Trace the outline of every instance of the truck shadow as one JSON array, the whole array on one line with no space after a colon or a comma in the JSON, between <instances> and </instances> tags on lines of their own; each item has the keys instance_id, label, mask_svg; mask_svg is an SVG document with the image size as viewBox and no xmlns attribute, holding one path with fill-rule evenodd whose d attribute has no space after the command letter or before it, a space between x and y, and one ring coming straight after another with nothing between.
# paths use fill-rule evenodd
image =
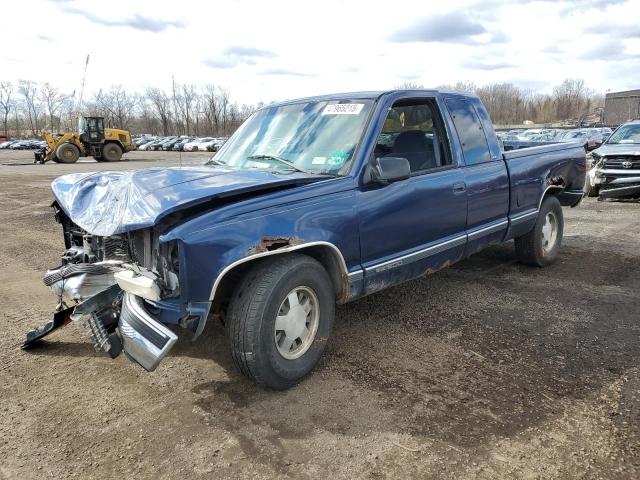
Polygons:
<instances>
[{"instance_id":1,"label":"truck shadow","mask_svg":"<svg viewBox=\"0 0 640 480\"><path fill-rule=\"evenodd\" d=\"M339 308L333 335L327 353L313 374L298 386L284 393L260 390L237 373L230 362L222 328L211 329L202 341L211 346L205 358L211 358L227 371L228 379L205 382L194 387L195 403L210 420L226 428L256 425L268 426L280 438L304 438L320 430L341 435L381 432L410 435L419 442L440 441L463 448L484 445L489 438L510 437L560 415L574 400L592 397L640 363L640 339L637 333L637 313L640 309L640 300L634 292L640 288L640 261L613 255L604 266L591 261L591 252L574 247L565 247L558 263L545 269L535 269L516 264L511 245L493 247L448 270L399 286ZM202 357L200 341L174 354Z\"/></svg>"}]
</instances>

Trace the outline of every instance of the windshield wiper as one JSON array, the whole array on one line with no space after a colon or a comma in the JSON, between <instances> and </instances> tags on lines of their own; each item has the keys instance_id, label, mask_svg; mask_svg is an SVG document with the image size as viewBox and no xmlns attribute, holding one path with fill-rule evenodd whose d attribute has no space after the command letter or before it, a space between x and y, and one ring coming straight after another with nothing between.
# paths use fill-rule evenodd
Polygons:
<instances>
[{"instance_id":1,"label":"windshield wiper","mask_svg":"<svg viewBox=\"0 0 640 480\"><path fill-rule=\"evenodd\" d=\"M289 160L277 156L262 154L258 154L256 155L252 155L246 158L249 160L258 160L262 159L267 160L274 160L279 162L297 171L308 174L316 174L316 172L311 171L298 166L294 163Z\"/></svg>"}]
</instances>

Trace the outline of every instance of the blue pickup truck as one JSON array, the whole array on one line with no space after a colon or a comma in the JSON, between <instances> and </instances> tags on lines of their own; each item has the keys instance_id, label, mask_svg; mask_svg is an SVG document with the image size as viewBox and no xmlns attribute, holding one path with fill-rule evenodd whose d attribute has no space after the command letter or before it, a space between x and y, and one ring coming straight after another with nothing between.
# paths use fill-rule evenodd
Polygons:
<instances>
[{"instance_id":1,"label":"blue pickup truck","mask_svg":"<svg viewBox=\"0 0 640 480\"><path fill-rule=\"evenodd\" d=\"M71 320L82 320L89 329L96 349L116 357L121 351L150 372L167 355L181 331L196 339L212 321L224 323L234 363L242 373L259 385L276 389L289 388L314 369L331 335L335 306L442 269L490 245L514 239L518 260L540 268L556 260L563 236L563 206L577 206L582 199L585 176L585 152L581 144L559 143L510 150L499 143L485 108L476 96L432 90L396 90L319 96L270 105L254 113L207 163L200 166L66 175L52 182L56 219L62 226L65 248L59 267L47 271L44 281L60 300L52 321L28 333L25 348Z\"/></svg>"}]
</instances>

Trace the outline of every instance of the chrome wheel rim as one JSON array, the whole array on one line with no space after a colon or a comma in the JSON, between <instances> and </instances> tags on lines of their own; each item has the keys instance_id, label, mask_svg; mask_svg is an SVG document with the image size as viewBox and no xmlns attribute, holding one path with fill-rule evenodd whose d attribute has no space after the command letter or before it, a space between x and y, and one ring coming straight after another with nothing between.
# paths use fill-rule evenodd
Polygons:
<instances>
[{"instance_id":1,"label":"chrome wheel rim","mask_svg":"<svg viewBox=\"0 0 640 480\"><path fill-rule=\"evenodd\" d=\"M557 218L554 212L548 212L545 217L545 220L543 225L541 234L542 236L542 248L545 254L554 248L556 242L558 229L558 223Z\"/></svg>"},{"instance_id":2,"label":"chrome wheel rim","mask_svg":"<svg viewBox=\"0 0 640 480\"><path fill-rule=\"evenodd\" d=\"M319 322L319 316L320 312L318 299L314 291L305 286L299 286L290 291L280 305L275 323L274 337L277 349L281 356L290 360L299 358L309 349L315 338Z\"/></svg>"}]
</instances>

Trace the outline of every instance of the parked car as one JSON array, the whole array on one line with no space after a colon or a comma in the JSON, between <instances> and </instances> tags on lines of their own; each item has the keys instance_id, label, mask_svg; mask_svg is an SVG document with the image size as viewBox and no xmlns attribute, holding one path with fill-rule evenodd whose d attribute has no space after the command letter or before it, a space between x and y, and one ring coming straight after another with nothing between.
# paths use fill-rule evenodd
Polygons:
<instances>
[{"instance_id":1,"label":"parked car","mask_svg":"<svg viewBox=\"0 0 640 480\"><path fill-rule=\"evenodd\" d=\"M27 139L25 140L19 140L11 143L7 148L14 150L32 150L40 148L40 141L36 139Z\"/></svg>"},{"instance_id":2,"label":"parked car","mask_svg":"<svg viewBox=\"0 0 640 480\"><path fill-rule=\"evenodd\" d=\"M158 139L158 140L147 147L147 150L151 150L156 151L164 149L162 148L164 144L164 143L170 140L175 137L163 137Z\"/></svg>"},{"instance_id":3,"label":"parked car","mask_svg":"<svg viewBox=\"0 0 640 480\"><path fill-rule=\"evenodd\" d=\"M562 206L576 206L583 197L585 153L581 143L558 143L502 153L485 107L476 96L427 90L404 90L321 96L270 105L253 114L205 166L63 175L52 183L56 216L62 227L66 250L61 265L46 273L45 282L58 297L82 302L56 313L52 325L28 333L27 347L70 318L86 317L97 348L116 356L122 351L149 371L155 369L177 340L176 328L197 338L209 319L223 318L234 363L243 374L260 385L277 389L290 388L314 368L330 339L336 303L344 303L444 268L492 244L515 239L516 257L525 264L545 267L557 258L564 232Z\"/></svg>"},{"instance_id":4,"label":"parked car","mask_svg":"<svg viewBox=\"0 0 640 480\"><path fill-rule=\"evenodd\" d=\"M533 136L539 135L542 131L542 129L528 129L518 134L517 139L521 141L527 141L531 140Z\"/></svg>"},{"instance_id":5,"label":"parked car","mask_svg":"<svg viewBox=\"0 0 640 480\"><path fill-rule=\"evenodd\" d=\"M157 140L152 140L148 142L144 143L141 144L138 148L138 150L146 151L148 150L152 150L154 146L160 142L162 140L155 139Z\"/></svg>"},{"instance_id":6,"label":"parked car","mask_svg":"<svg viewBox=\"0 0 640 480\"><path fill-rule=\"evenodd\" d=\"M640 198L640 119L622 125L616 129L602 145L591 153L594 164L588 174L588 195L592 197L611 198Z\"/></svg>"},{"instance_id":7,"label":"parked car","mask_svg":"<svg viewBox=\"0 0 640 480\"><path fill-rule=\"evenodd\" d=\"M578 141L582 142L586 152L599 147L602 144L603 140L602 134L595 128L590 128L588 129L575 129L567 131L559 140L563 142L574 142Z\"/></svg>"},{"instance_id":8,"label":"parked car","mask_svg":"<svg viewBox=\"0 0 640 480\"><path fill-rule=\"evenodd\" d=\"M176 151L183 151L185 145L191 142L196 138L192 137L188 137L186 138L181 140L175 144L174 143L173 150Z\"/></svg>"},{"instance_id":9,"label":"parked car","mask_svg":"<svg viewBox=\"0 0 640 480\"><path fill-rule=\"evenodd\" d=\"M162 150L168 151L173 150L174 145L188 137L184 136L180 136L178 137L174 137L163 143L162 148Z\"/></svg>"},{"instance_id":10,"label":"parked car","mask_svg":"<svg viewBox=\"0 0 640 480\"><path fill-rule=\"evenodd\" d=\"M138 147L146 143L157 140L157 137L139 137L134 139L133 138L133 143Z\"/></svg>"},{"instance_id":11,"label":"parked car","mask_svg":"<svg viewBox=\"0 0 640 480\"><path fill-rule=\"evenodd\" d=\"M203 151L215 152L223 145L224 141L220 139L216 138L206 141L202 141L198 146L198 150Z\"/></svg>"},{"instance_id":12,"label":"parked car","mask_svg":"<svg viewBox=\"0 0 640 480\"><path fill-rule=\"evenodd\" d=\"M206 137L202 138L197 138L188 143L184 144L183 149L185 152L190 151L199 151L200 149L200 144L214 140L212 137ZM202 150L206 152L206 149Z\"/></svg>"},{"instance_id":13,"label":"parked car","mask_svg":"<svg viewBox=\"0 0 640 480\"><path fill-rule=\"evenodd\" d=\"M0 149L8 149L12 143L16 142L14 141L10 141L10 140L8 141L4 141L0 143Z\"/></svg>"}]
</instances>

